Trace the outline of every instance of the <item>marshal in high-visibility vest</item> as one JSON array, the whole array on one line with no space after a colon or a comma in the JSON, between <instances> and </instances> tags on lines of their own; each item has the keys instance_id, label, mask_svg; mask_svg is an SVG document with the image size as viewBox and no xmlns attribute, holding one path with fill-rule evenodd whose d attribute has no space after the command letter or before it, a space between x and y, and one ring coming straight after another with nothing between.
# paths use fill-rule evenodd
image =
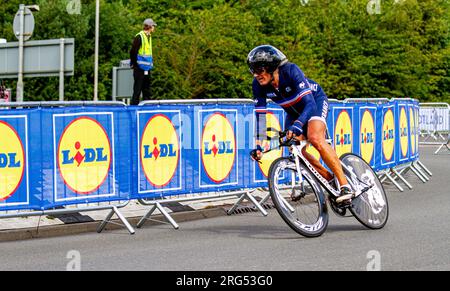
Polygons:
<instances>
[{"instance_id":1,"label":"marshal in high-visibility vest","mask_svg":"<svg viewBox=\"0 0 450 291\"><path fill-rule=\"evenodd\" d=\"M140 31L136 36L140 36L141 40L141 46L138 52L137 59L137 63L139 67L140 68L144 71L148 71L152 69L153 69L152 45L151 35L147 35L144 31Z\"/></svg>"},{"instance_id":2,"label":"marshal in high-visibility vest","mask_svg":"<svg viewBox=\"0 0 450 291\"><path fill-rule=\"evenodd\" d=\"M133 94L131 97L130 105L139 105L141 93L144 100L151 100L151 71L154 67L153 62L152 39L152 34L155 30L156 24L150 17L143 22L143 30L135 35L130 52L130 64L133 69L133 79L134 77Z\"/></svg>"}]
</instances>

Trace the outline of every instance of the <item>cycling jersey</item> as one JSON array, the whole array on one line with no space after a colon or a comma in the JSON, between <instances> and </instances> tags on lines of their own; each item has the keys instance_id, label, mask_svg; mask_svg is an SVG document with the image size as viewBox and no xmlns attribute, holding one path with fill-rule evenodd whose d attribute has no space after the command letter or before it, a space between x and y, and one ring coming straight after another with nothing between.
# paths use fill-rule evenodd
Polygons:
<instances>
[{"instance_id":1,"label":"cycling jersey","mask_svg":"<svg viewBox=\"0 0 450 291\"><path fill-rule=\"evenodd\" d=\"M279 67L279 86L277 90L270 84L262 87L255 78L252 85L253 90L253 94L257 102L256 106L257 128L258 139L263 136L263 130L265 126L265 121L261 117L265 115L267 104L267 97L284 109L287 115L285 127L292 131L297 135L303 134L307 137L307 123L312 117L320 119L323 117L322 111L328 112L328 105L326 95L317 83L313 82L312 86L298 66L292 63L287 63ZM315 98L315 95L320 103L320 108L318 110Z\"/></svg>"},{"instance_id":2,"label":"cycling jersey","mask_svg":"<svg viewBox=\"0 0 450 291\"><path fill-rule=\"evenodd\" d=\"M315 101L317 110L309 120L317 120L322 121L326 125L326 120L328 113L328 99L326 95L320 85L311 79L307 78ZM287 115L285 121L285 128L290 127L297 118L295 115Z\"/></svg>"}]
</instances>

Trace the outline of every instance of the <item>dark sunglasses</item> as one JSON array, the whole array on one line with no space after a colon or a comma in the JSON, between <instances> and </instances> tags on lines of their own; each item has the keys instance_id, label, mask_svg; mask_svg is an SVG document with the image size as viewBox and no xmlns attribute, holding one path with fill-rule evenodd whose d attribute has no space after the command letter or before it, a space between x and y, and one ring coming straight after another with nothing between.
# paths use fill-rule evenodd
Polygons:
<instances>
[{"instance_id":1,"label":"dark sunglasses","mask_svg":"<svg viewBox=\"0 0 450 291\"><path fill-rule=\"evenodd\" d=\"M259 67L261 68L251 68L249 69L251 74L255 74L259 75L265 72L266 71L264 67Z\"/></svg>"}]
</instances>

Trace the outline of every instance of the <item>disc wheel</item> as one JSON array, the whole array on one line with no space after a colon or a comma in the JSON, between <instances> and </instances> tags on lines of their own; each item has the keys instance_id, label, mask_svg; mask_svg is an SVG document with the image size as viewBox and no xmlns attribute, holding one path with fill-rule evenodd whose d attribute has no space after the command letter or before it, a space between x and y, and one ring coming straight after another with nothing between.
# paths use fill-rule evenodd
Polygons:
<instances>
[{"instance_id":1,"label":"disc wheel","mask_svg":"<svg viewBox=\"0 0 450 291\"><path fill-rule=\"evenodd\" d=\"M389 214L388 200L384 189L376 174L373 170L371 166L360 157L354 154L349 153L342 156L341 160L345 166L344 171L354 190L365 192L351 200L352 204L349 209L355 218L363 225L371 229L382 229L387 222ZM350 172L353 172L355 178L351 179L352 176Z\"/></svg>"}]
</instances>

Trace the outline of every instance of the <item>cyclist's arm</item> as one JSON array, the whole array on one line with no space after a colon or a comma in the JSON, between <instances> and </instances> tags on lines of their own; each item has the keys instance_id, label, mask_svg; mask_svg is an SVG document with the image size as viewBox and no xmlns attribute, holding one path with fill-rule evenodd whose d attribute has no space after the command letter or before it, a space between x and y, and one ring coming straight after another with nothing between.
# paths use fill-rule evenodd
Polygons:
<instances>
[{"instance_id":1,"label":"cyclist's arm","mask_svg":"<svg viewBox=\"0 0 450 291\"><path fill-rule=\"evenodd\" d=\"M301 101L294 105L299 113L299 117L294 122L289 129L294 132L296 136L303 134L303 127L316 112L317 108L311 88L309 83L304 74L298 66L292 66L291 71L289 75L292 77L291 81L296 89L296 94L301 97Z\"/></svg>"},{"instance_id":2,"label":"cyclist's arm","mask_svg":"<svg viewBox=\"0 0 450 291\"><path fill-rule=\"evenodd\" d=\"M301 113L297 119L294 122L289 129L290 130L297 136L303 134L303 127L316 112L317 111L316 106L315 100L311 94L307 94L309 95L304 96L300 102L299 106L301 109Z\"/></svg>"}]
</instances>

